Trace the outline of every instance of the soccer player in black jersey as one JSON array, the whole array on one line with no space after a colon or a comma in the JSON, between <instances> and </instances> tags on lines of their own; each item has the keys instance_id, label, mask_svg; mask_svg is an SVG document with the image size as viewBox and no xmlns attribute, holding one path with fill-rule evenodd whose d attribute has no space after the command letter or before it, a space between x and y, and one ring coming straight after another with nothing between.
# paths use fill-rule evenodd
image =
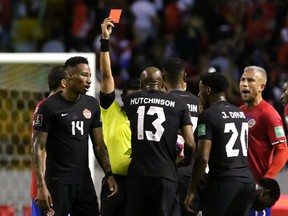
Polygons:
<instances>
[{"instance_id":1,"label":"soccer player in black jersey","mask_svg":"<svg viewBox=\"0 0 288 216\"><path fill-rule=\"evenodd\" d=\"M42 100L36 105L35 112L36 112L41 104L49 97L64 89L65 85L65 73L62 65L58 65L54 67L53 67L49 73L48 76L48 83L49 89L50 91L48 96ZM37 188L36 179L33 166L32 165L31 174L31 184L30 188L31 192L32 202L31 216L41 216L43 213L40 208L36 205L35 200L37 197ZM43 160L42 159L44 170L45 168L45 161L46 163L45 156L45 151L44 153ZM48 214L53 214L53 209L52 211L47 213Z\"/></svg>"},{"instance_id":2,"label":"soccer player in black jersey","mask_svg":"<svg viewBox=\"0 0 288 216\"><path fill-rule=\"evenodd\" d=\"M96 194L88 164L88 139L90 135L93 146L94 153L105 174L109 176L108 183L114 195L118 190L117 185L111 171L108 153L103 139L102 130L102 125L100 119L100 110L98 101L92 96L85 95L89 88L91 83L91 72L86 58L80 56L76 56L69 59L65 62L64 69L66 73L66 86L64 90L50 97L42 103L34 116L33 127L32 154L33 164L35 171L38 193L37 192L36 204L45 212L53 208L56 216L71 215L99 215L99 211ZM46 171L44 174L42 166L43 152L47 152L46 167Z\"/></svg>"},{"instance_id":3,"label":"soccer player in black jersey","mask_svg":"<svg viewBox=\"0 0 288 216\"><path fill-rule=\"evenodd\" d=\"M142 91L127 95L124 99L124 107L130 122L130 126L132 134L131 145L132 143L132 158L128 172L127 197L127 216L145 216L149 215L160 216L166 216L170 215L176 200L177 196L176 190L177 186L176 163L176 150L175 145L179 128L186 142L185 144L190 146L190 150L193 151L195 146L190 116L187 106L183 100L173 95L160 91L163 87L163 83L161 71L157 68L153 67L149 67L144 70L140 76Z\"/></svg>"},{"instance_id":4,"label":"soccer player in black jersey","mask_svg":"<svg viewBox=\"0 0 288 216\"><path fill-rule=\"evenodd\" d=\"M184 62L179 58L177 57L171 57L167 59L162 63L162 70L164 83L166 91L177 96L181 97L186 103L188 107L189 111L191 115L191 119L193 126L193 130L195 130L199 113L199 98L195 95L188 91L186 91L186 87L187 83L185 81L186 77L185 66Z\"/></svg>"},{"instance_id":5,"label":"soccer player in black jersey","mask_svg":"<svg viewBox=\"0 0 288 216\"><path fill-rule=\"evenodd\" d=\"M166 91L170 93L183 99L187 105L191 116L191 120L193 128L193 133L197 127L197 123L199 112L199 98L190 92L186 90L186 85L185 78L186 80L185 66L184 62L180 58L176 57L171 57L167 59L162 63L162 68L163 78L165 86ZM186 155L186 158L179 163L177 172L178 180L179 202L179 206L176 207L174 215L179 215L178 209L176 208L180 207L180 216L192 215L185 210L184 201L186 197L190 179L192 174L192 170L193 164L191 160L191 155L190 157ZM186 159L190 158L190 160Z\"/></svg>"},{"instance_id":6,"label":"soccer player in black jersey","mask_svg":"<svg viewBox=\"0 0 288 216\"><path fill-rule=\"evenodd\" d=\"M255 183L247 163L247 146L248 124L244 114L238 107L230 104L226 101L225 94L229 84L226 77L219 72L201 74L200 78L199 89L200 102L204 110L199 116L198 121L198 135L197 152L188 193L185 201L185 205L188 211L193 212L191 203L194 201L197 186L204 173L205 168L209 163L209 170L207 182L204 190L200 198L199 211L198 215L207 216L213 215L222 216L239 216L248 215L255 196Z\"/></svg>"}]
</instances>

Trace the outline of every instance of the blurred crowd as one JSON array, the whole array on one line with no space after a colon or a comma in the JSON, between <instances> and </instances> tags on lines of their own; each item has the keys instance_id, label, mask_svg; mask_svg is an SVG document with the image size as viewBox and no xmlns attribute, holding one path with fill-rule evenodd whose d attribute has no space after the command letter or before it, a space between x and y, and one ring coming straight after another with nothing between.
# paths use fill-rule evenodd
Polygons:
<instances>
[{"instance_id":1,"label":"blurred crowd","mask_svg":"<svg viewBox=\"0 0 288 216\"><path fill-rule=\"evenodd\" d=\"M176 56L181 58L186 62L187 81L189 90L197 94L198 89L197 84L198 75L212 67L224 74L229 78L231 86L229 91L228 100L235 105L241 105L238 85L239 79L245 66L256 65L265 68L268 74L268 83L263 97L274 105L276 109L282 112L282 106L280 102L282 84L288 77L288 0L147 0L48 0L0 0L0 52L94 52L99 53L100 26L104 18L108 17L110 8L122 8L120 23L115 25L114 33L110 40L111 60L117 88L121 89L127 80L132 77L138 77L144 68L151 65L159 66L165 57Z\"/></svg>"}]
</instances>

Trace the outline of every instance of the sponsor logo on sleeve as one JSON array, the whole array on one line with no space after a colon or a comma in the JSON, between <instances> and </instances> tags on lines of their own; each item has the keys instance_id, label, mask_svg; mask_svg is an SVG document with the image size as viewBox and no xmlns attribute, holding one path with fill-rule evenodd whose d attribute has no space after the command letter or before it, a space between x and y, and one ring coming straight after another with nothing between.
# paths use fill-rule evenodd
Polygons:
<instances>
[{"instance_id":1,"label":"sponsor logo on sleeve","mask_svg":"<svg viewBox=\"0 0 288 216\"><path fill-rule=\"evenodd\" d=\"M274 128L275 134L277 138L285 136L284 130L282 126L277 126L275 127Z\"/></svg>"},{"instance_id":2,"label":"sponsor logo on sleeve","mask_svg":"<svg viewBox=\"0 0 288 216\"><path fill-rule=\"evenodd\" d=\"M198 136L201 136L206 135L206 125L205 124L201 124L199 125L198 126Z\"/></svg>"}]
</instances>

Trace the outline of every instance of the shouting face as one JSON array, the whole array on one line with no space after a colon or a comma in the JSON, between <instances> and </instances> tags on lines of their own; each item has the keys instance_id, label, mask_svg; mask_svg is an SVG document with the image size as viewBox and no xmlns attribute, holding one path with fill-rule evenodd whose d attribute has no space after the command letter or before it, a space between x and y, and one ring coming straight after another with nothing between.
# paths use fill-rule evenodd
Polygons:
<instances>
[{"instance_id":1,"label":"shouting face","mask_svg":"<svg viewBox=\"0 0 288 216\"><path fill-rule=\"evenodd\" d=\"M264 90L265 86L265 80L261 74L260 72L253 70L246 70L248 71L244 71L240 80L239 86L242 98L245 103L253 105L254 103L258 104L257 103L261 98L262 100L262 91Z\"/></svg>"}]
</instances>

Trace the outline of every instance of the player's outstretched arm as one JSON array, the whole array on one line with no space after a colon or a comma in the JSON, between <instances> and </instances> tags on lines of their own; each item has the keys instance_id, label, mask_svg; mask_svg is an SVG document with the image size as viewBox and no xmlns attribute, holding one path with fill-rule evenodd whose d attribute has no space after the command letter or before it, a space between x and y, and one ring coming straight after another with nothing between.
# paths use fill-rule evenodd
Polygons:
<instances>
[{"instance_id":1,"label":"player's outstretched arm","mask_svg":"<svg viewBox=\"0 0 288 216\"><path fill-rule=\"evenodd\" d=\"M100 88L101 92L108 94L114 91L114 81L111 69L111 64L109 50L109 39L112 32L112 27L114 27L113 23L111 22L111 18L106 18L102 24L101 25L102 34L101 43L100 61L101 81Z\"/></svg>"},{"instance_id":2,"label":"player's outstretched arm","mask_svg":"<svg viewBox=\"0 0 288 216\"><path fill-rule=\"evenodd\" d=\"M110 162L109 155L106 146L104 142L102 128L103 127L93 128L90 134L91 140L93 144L93 150L96 158L104 172L107 177L108 175L108 182L110 189L111 193L110 196L112 196L118 192L118 186L113 176L111 167Z\"/></svg>"},{"instance_id":3,"label":"player's outstretched arm","mask_svg":"<svg viewBox=\"0 0 288 216\"><path fill-rule=\"evenodd\" d=\"M44 177L45 173L45 169L46 151L45 146L48 134L48 133L40 131L34 130L32 138L32 149L31 153L32 157L32 162L35 173L37 186L37 196L35 200L35 203L43 210L41 211L47 212L51 211L51 207L53 206L51 196L47 188Z\"/></svg>"}]
</instances>

